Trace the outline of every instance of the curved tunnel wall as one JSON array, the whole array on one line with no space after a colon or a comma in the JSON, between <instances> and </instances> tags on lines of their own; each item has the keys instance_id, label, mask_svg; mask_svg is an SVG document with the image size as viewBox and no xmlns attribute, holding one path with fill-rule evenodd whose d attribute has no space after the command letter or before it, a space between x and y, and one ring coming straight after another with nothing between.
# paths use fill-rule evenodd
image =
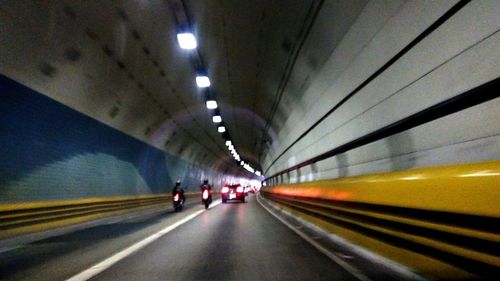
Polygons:
<instances>
[{"instance_id":1,"label":"curved tunnel wall","mask_svg":"<svg viewBox=\"0 0 500 281\"><path fill-rule=\"evenodd\" d=\"M55 101L1 74L0 79L0 91L2 98L0 109L2 116L0 120L1 135L0 154L0 203L8 203L100 197L155 194L169 192L176 178L183 179L183 186L188 190L195 190L204 177L218 184L223 178L216 173L179 158L138 140Z\"/></svg>"},{"instance_id":2,"label":"curved tunnel wall","mask_svg":"<svg viewBox=\"0 0 500 281\"><path fill-rule=\"evenodd\" d=\"M334 50L322 69L310 82L300 101L287 100L286 92L281 105L300 105L286 109L289 113L285 124L277 130L278 138L265 155L263 166L267 177L272 177L269 183L294 183L424 167L483 161L499 159L500 127L498 120L500 102L497 98L422 124L358 147L347 150L320 161L303 165L298 169L286 170L299 164L401 121L420 112L457 97L497 78L500 74L499 53L498 14L499 10L498 1L370 1ZM292 73L292 79L300 80L301 72ZM484 91L476 95L485 95Z\"/></svg>"},{"instance_id":3,"label":"curved tunnel wall","mask_svg":"<svg viewBox=\"0 0 500 281\"><path fill-rule=\"evenodd\" d=\"M262 193L287 212L313 223L332 233L433 279L475 279L470 274L498 276L498 253L488 251L498 246L498 229L485 229L498 224L499 206L497 199L500 151L500 102L498 89L500 81L500 26L498 1L370 1L305 91L299 102L283 96L282 107L289 113L284 126L274 126L278 136L266 154L263 165L269 186ZM459 223L472 223L463 227L464 232L479 233L464 239L459 234ZM407 224L418 212L432 215ZM441 217L439 229L433 229L436 217ZM293 76L299 86L301 73L297 71ZM481 249L477 248L483 241L489 245ZM451 227L443 233L441 226ZM441 175L454 170L448 177ZM428 186L423 182L433 180Z\"/></svg>"}]
</instances>

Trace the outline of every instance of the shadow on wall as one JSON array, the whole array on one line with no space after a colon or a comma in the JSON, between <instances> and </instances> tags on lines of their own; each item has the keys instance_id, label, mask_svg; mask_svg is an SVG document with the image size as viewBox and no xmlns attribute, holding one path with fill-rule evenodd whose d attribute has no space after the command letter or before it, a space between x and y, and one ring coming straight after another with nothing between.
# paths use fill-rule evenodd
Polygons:
<instances>
[{"instance_id":1,"label":"shadow on wall","mask_svg":"<svg viewBox=\"0 0 500 281\"><path fill-rule=\"evenodd\" d=\"M393 171L405 170L413 168L417 165L416 157L413 153L415 149L414 146L414 142L411 133L407 132L404 132L388 137L384 139L389 155L388 159L384 159L385 164L378 167L386 167L378 172L385 172L386 170ZM313 181L321 178L317 163L313 163L310 165L295 171L295 177L284 179L282 174L280 179L282 183L296 183ZM338 178L348 177L356 173L353 169L354 164L350 163L346 152L333 156L332 160L336 162L336 167L331 169L331 177Z\"/></svg>"},{"instance_id":2,"label":"shadow on wall","mask_svg":"<svg viewBox=\"0 0 500 281\"><path fill-rule=\"evenodd\" d=\"M416 163L415 157L411 156L410 153L414 152L414 142L412 137L410 133L406 131L390 136L385 139L385 142L388 148L391 158L390 157L391 165L391 171L406 170L415 167ZM408 154L407 157L403 154Z\"/></svg>"},{"instance_id":3,"label":"shadow on wall","mask_svg":"<svg viewBox=\"0 0 500 281\"><path fill-rule=\"evenodd\" d=\"M338 172L338 176L339 178L348 176L349 172L349 165L347 157L348 156L344 153L342 153L338 155L337 154L335 158L337 162Z\"/></svg>"}]
</instances>

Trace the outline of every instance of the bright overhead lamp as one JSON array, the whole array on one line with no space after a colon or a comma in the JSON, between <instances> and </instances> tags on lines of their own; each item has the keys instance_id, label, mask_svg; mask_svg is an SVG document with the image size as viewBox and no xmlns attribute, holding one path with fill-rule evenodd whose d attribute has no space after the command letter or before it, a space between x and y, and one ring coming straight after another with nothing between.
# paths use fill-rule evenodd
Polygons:
<instances>
[{"instance_id":1,"label":"bright overhead lamp","mask_svg":"<svg viewBox=\"0 0 500 281\"><path fill-rule=\"evenodd\" d=\"M209 109L215 109L219 106L217 106L217 102L214 100L209 100L207 101L206 102L206 107Z\"/></svg>"},{"instance_id":2,"label":"bright overhead lamp","mask_svg":"<svg viewBox=\"0 0 500 281\"><path fill-rule=\"evenodd\" d=\"M246 162L242 161L240 163L241 166L245 165L245 163Z\"/></svg>"},{"instance_id":3,"label":"bright overhead lamp","mask_svg":"<svg viewBox=\"0 0 500 281\"><path fill-rule=\"evenodd\" d=\"M257 176L261 176L261 172L259 171L255 171L255 173Z\"/></svg>"},{"instance_id":4,"label":"bright overhead lamp","mask_svg":"<svg viewBox=\"0 0 500 281\"><path fill-rule=\"evenodd\" d=\"M226 130L224 126L219 126L218 128L218 132L221 133L225 132Z\"/></svg>"},{"instance_id":5,"label":"bright overhead lamp","mask_svg":"<svg viewBox=\"0 0 500 281\"><path fill-rule=\"evenodd\" d=\"M195 49L197 46L197 42L195 37L192 33L188 32L184 32L186 33L181 33L177 34L177 38L179 45L182 49L186 49L188 50Z\"/></svg>"},{"instance_id":6,"label":"bright overhead lamp","mask_svg":"<svg viewBox=\"0 0 500 281\"><path fill-rule=\"evenodd\" d=\"M254 173L255 171L250 165L246 164L245 163L244 168L248 171Z\"/></svg>"},{"instance_id":7,"label":"bright overhead lamp","mask_svg":"<svg viewBox=\"0 0 500 281\"><path fill-rule=\"evenodd\" d=\"M205 88L210 86L211 85L208 76L204 75L197 75L196 78L196 83L199 88Z\"/></svg>"},{"instance_id":8,"label":"bright overhead lamp","mask_svg":"<svg viewBox=\"0 0 500 281\"><path fill-rule=\"evenodd\" d=\"M225 145L228 146L232 146L232 144L231 140L226 140Z\"/></svg>"},{"instance_id":9,"label":"bright overhead lamp","mask_svg":"<svg viewBox=\"0 0 500 281\"><path fill-rule=\"evenodd\" d=\"M222 122L222 119L220 115L216 115L212 117L212 121L215 123L219 123Z\"/></svg>"}]
</instances>

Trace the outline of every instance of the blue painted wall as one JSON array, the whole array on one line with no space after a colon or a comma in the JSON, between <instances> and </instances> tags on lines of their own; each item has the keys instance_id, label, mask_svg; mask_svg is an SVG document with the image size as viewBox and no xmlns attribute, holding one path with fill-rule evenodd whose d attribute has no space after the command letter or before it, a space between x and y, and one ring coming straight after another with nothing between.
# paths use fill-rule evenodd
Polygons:
<instances>
[{"instance_id":1,"label":"blue painted wall","mask_svg":"<svg viewBox=\"0 0 500 281\"><path fill-rule=\"evenodd\" d=\"M140 141L32 90L25 86L0 74L0 203L69 199L92 197L163 193L170 190L176 178L182 178L187 185L197 186L201 178L209 175L203 169Z\"/></svg>"}]
</instances>

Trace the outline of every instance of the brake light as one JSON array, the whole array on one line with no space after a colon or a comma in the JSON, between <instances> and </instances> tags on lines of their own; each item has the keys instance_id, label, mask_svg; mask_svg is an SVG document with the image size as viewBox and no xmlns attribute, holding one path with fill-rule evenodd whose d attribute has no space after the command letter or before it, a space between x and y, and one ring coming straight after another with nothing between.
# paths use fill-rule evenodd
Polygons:
<instances>
[{"instance_id":1,"label":"brake light","mask_svg":"<svg viewBox=\"0 0 500 281\"><path fill-rule=\"evenodd\" d=\"M225 186L224 186L221 191L223 193L228 193L229 192L229 188Z\"/></svg>"},{"instance_id":2,"label":"brake light","mask_svg":"<svg viewBox=\"0 0 500 281\"><path fill-rule=\"evenodd\" d=\"M175 202L179 201L179 195L180 194L176 193L173 199Z\"/></svg>"},{"instance_id":3,"label":"brake light","mask_svg":"<svg viewBox=\"0 0 500 281\"><path fill-rule=\"evenodd\" d=\"M206 199L204 200L208 199L209 195L208 190L204 190L202 195L203 199Z\"/></svg>"},{"instance_id":4,"label":"brake light","mask_svg":"<svg viewBox=\"0 0 500 281\"><path fill-rule=\"evenodd\" d=\"M238 186L236 190L236 192L241 193L243 192L243 187L242 186Z\"/></svg>"}]
</instances>

